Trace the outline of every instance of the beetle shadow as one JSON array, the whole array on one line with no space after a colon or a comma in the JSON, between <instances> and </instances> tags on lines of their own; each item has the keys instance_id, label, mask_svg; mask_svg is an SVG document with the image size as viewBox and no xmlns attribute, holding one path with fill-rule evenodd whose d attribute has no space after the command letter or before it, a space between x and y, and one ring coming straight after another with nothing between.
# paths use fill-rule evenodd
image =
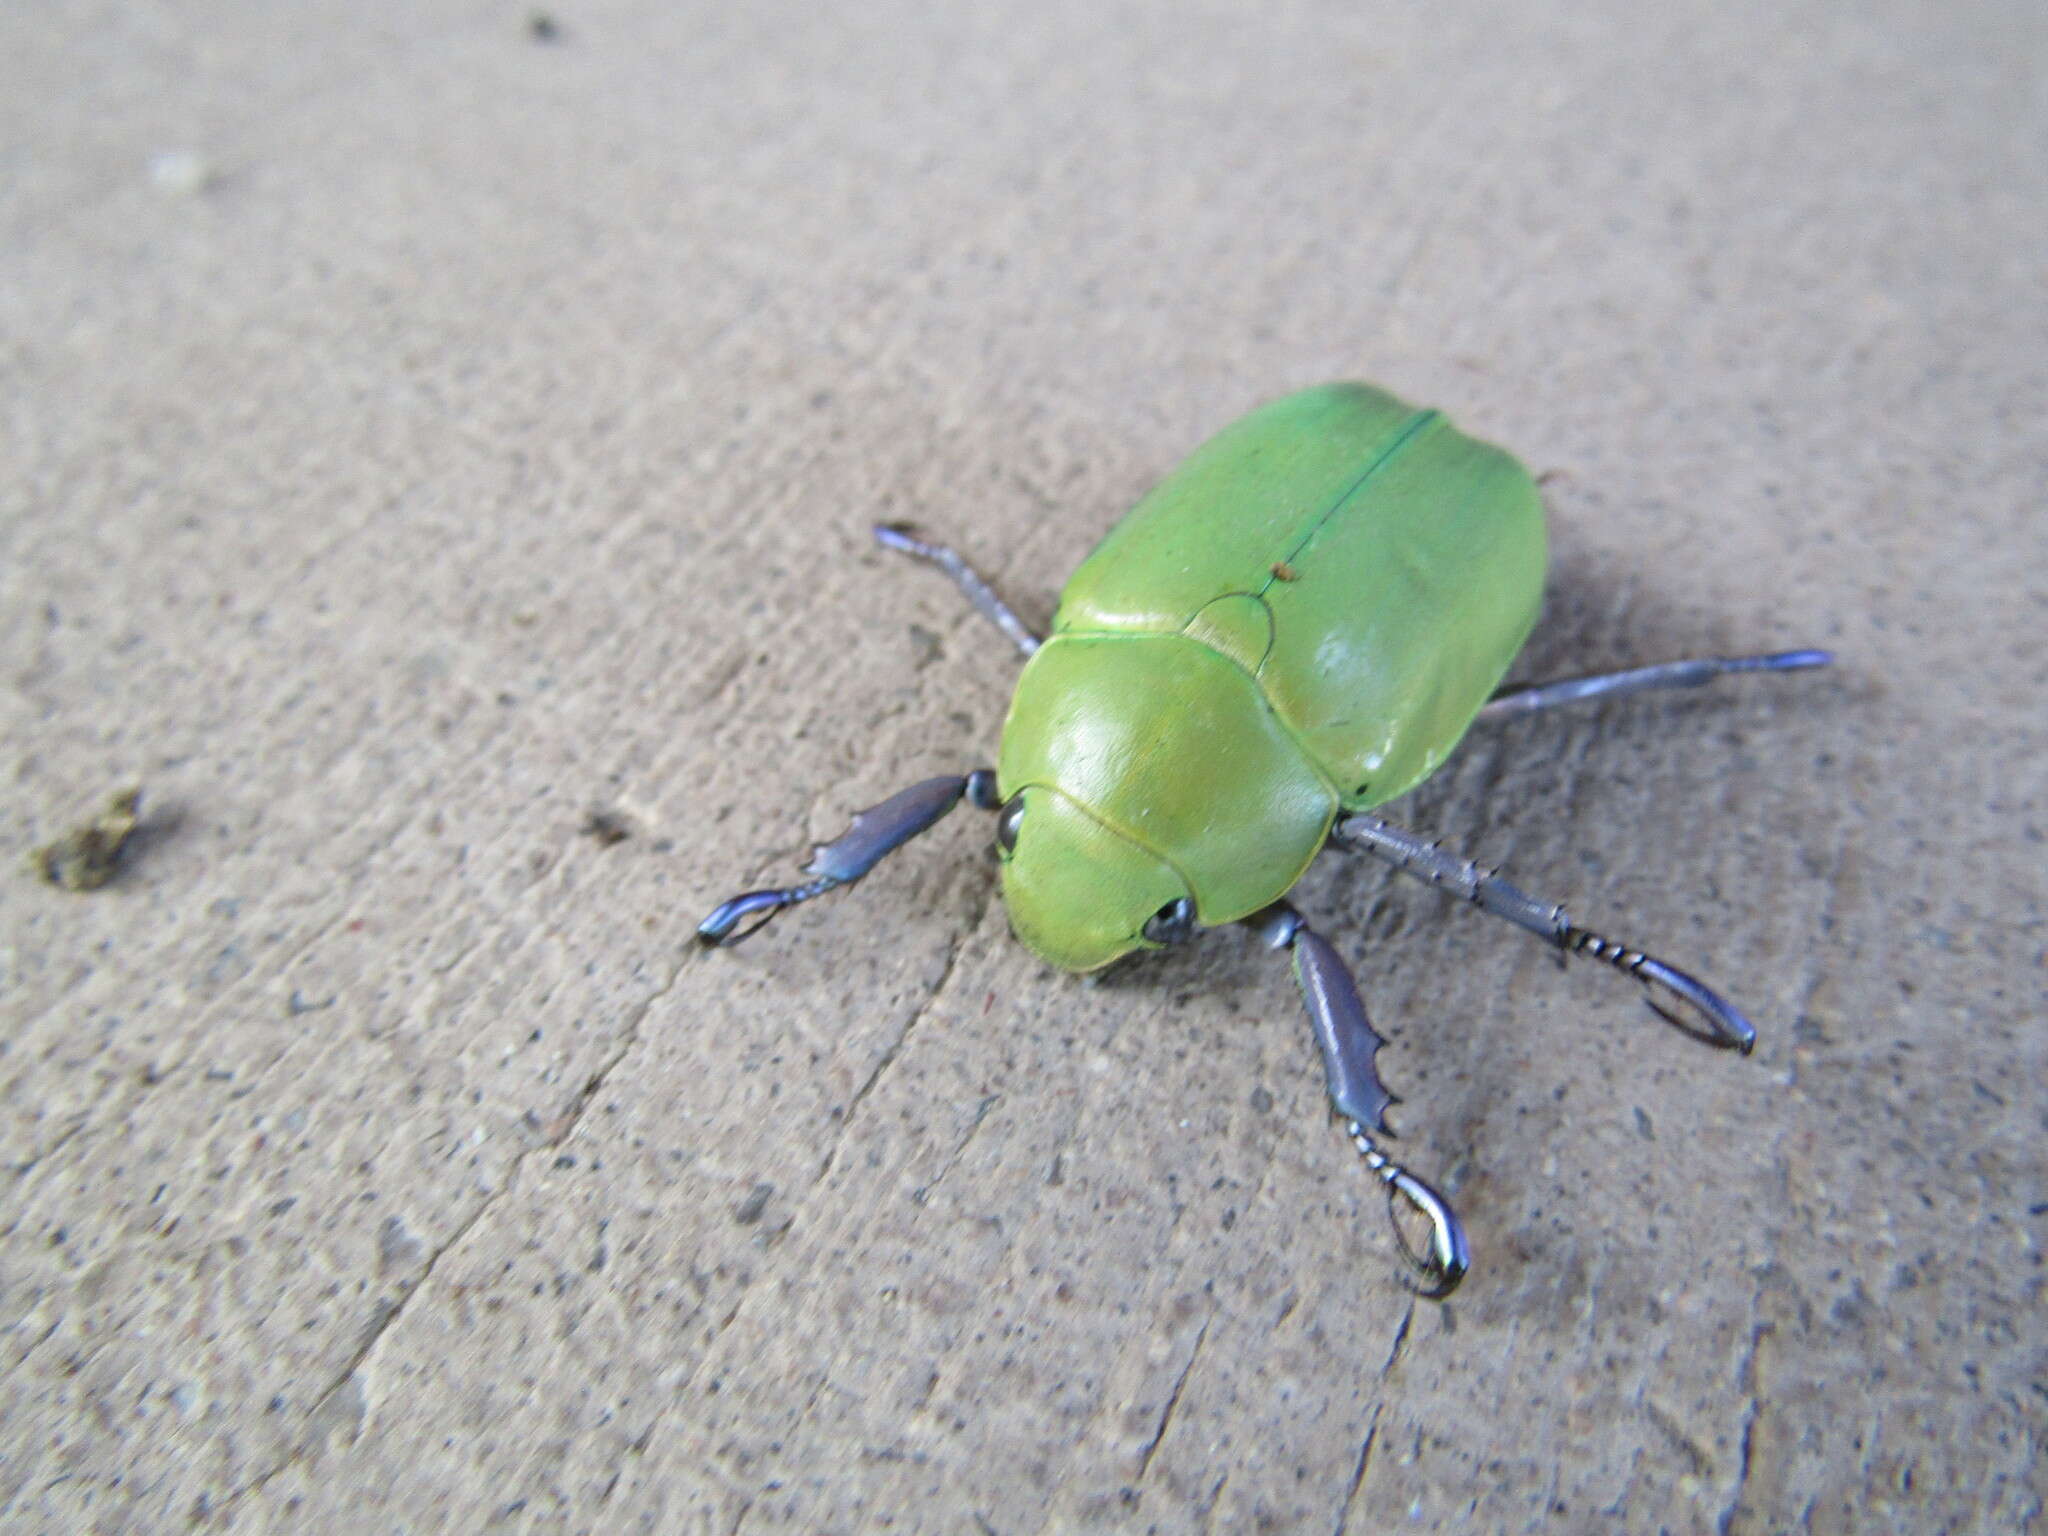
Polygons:
<instances>
[{"instance_id":1,"label":"beetle shadow","mask_svg":"<svg viewBox=\"0 0 2048 1536\"><path fill-rule=\"evenodd\" d=\"M1689 603L1683 595L1647 588L1632 579L1619 588L1612 564L1600 564L1585 548L1553 539L1540 616L1528 640L1507 674L1507 684L1518 685L1706 656L1751 654L1825 645L1825 637L1812 633L1732 634L1710 605ZM1656 695L1667 699L1728 697L1742 684L1729 680L1702 690L1677 690ZM1761 679L1749 686L1769 686Z\"/></svg>"},{"instance_id":2,"label":"beetle shadow","mask_svg":"<svg viewBox=\"0 0 2048 1536\"><path fill-rule=\"evenodd\" d=\"M1291 958L1285 950L1273 950L1238 922L1196 930L1190 943L1161 949L1136 951L1087 978L1085 983L1114 995L1171 994L1178 1003L1202 996L1232 995L1255 1009L1256 988L1277 978L1286 982L1286 1006L1299 1007L1291 980Z\"/></svg>"}]
</instances>

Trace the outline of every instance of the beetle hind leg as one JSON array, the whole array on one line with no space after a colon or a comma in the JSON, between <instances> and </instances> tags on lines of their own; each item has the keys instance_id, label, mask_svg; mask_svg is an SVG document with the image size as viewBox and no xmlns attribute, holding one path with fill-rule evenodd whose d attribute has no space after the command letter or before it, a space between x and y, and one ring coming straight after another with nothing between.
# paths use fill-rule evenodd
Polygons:
<instances>
[{"instance_id":1,"label":"beetle hind leg","mask_svg":"<svg viewBox=\"0 0 2048 1536\"><path fill-rule=\"evenodd\" d=\"M1828 650L1808 649L1738 657L1697 658L1501 690L1477 712L1479 720L1494 720L1594 698L1619 696L1638 692L1703 686L1719 677L1750 672L1787 672L1831 665L1835 657Z\"/></svg>"},{"instance_id":2,"label":"beetle hind leg","mask_svg":"<svg viewBox=\"0 0 2048 1536\"><path fill-rule=\"evenodd\" d=\"M1282 901L1244 920L1271 948L1291 950L1296 979L1324 1060L1331 1101L1357 1151L1388 1192L1390 1223L1406 1264L1402 1282L1425 1298L1442 1299L1455 1290L1469 1268L1470 1254L1463 1227L1451 1205L1432 1187L1388 1156L1374 1140L1374 1132L1392 1138L1383 1114L1395 1101L1377 1075L1375 1058L1384 1041L1372 1028L1348 969L1331 944L1312 931L1294 908ZM1408 1232L1402 1205L1428 1223L1429 1241L1418 1249Z\"/></svg>"}]
</instances>

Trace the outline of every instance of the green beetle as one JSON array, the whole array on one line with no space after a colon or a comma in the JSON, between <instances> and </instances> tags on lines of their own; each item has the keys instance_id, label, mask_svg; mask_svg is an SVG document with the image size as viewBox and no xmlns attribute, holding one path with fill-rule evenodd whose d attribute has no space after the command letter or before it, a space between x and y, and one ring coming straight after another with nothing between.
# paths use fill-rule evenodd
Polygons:
<instances>
[{"instance_id":1,"label":"green beetle","mask_svg":"<svg viewBox=\"0 0 2048 1536\"><path fill-rule=\"evenodd\" d=\"M1755 1030L1729 1003L1682 971L1574 925L1558 908L1368 813L1434 773L1474 721L1601 695L1701 684L1721 674L1824 666L1821 650L1684 661L1498 692L1540 609L1546 543L1537 486L1513 457L1370 385L1333 383L1278 399L1214 436L1128 514L1071 577L1042 644L955 552L888 526L875 530L883 545L937 563L1027 657L1003 730L998 768L927 780L856 816L847 834L816 850L805 885L746 893L723 904L698 926L705 944L735 944L783 908L854 881L965 798L995 812L1003 894L1014 933L1049 964L1089 972L1135 950L1185 942L1198 927L1242 922L1290 954L1327 1072L1333 1106L1371 1169L1430 1225L1427 1245L1416 1249L1395 1223L1415 1290L1447 1296L1470 1265L1464 1229L1444 1197L1379 1151L1389 1097L1373 1063L1380 1044L1342 959L1283 899L1326 844L1367 853L1449 890L1571 952L1599 958L1643 982L1656 1011L1698 1039L1747 1052Z\"/></svg>"}]
</instances>

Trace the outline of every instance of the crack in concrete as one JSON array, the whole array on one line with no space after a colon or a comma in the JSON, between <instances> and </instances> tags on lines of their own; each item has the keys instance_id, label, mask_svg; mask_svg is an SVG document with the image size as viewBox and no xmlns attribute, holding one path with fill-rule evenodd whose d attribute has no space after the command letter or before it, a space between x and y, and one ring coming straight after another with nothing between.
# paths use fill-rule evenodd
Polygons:
<instances>
[{"instance_id":1,"label":"crack in concrete","mask_svg":"<svg viewBox=\"0 0 2048 1536\"><path fill-rule=\"evenodd\" d=\"M792 1417L790 1424L791 1432L806 1422L825 1391L831 1384L829 1371L821 1371L816 1383L802 1405ZM750 1520L752 1508L757 1507L755 1500L748 1500L735 1519L728 1536L742 1536Z\"/></svg>"},{"instance_id":2,"label":"crack in concrete","mask_svg":"<svg viewBox=\"0 0 2048 1536\"><path fill-rule=\"evenodd\" d=\"M1383 1392L1380 1399L1374 1403L1361 1444L1360 1454L1345 1494L1338 1507L1332 1536L1339 1536L1349 1526L1351 1511L1363 1483L1376 1442L1378 1425L1386 1403ZM1401 1357L1411 1331L1417 1308L1416 1299L1411 1295L1395 1331L1386 1357L1378 1371L1376 1385L1383 1388Z\"/></svg>"},{"instance_id":3,"label":"crack in concrete","mask_svg":"<svg viewBox=\"0 0 2048 1536\"><path fill-rule=\"evenodd\" d=\"M1204 1319L1187 1359L1177 1377L1152 1435L1141 1453L1136 1481L1143 1482L1155 1454L1165 1435L1180 1401L1187 1382L1202 1349L1214 1317L1213 1313Z\"/></svg>"},{"instance_id":4,"label":"crack in concrete","mask_svg":"<svg viewBox=\"0 0 2048 1536\"><path fill-rule=\"evenodd\" d=\"M222 1021L246 1017L274 984L362 915L368 904L368 893L359 887L352 899L263 966L254 966L203 1001L192 1028L166 1041L142 1073L123 1073L119 1078L120 1091L100 1096L57 1141L14 1168L17 1193L59 1149L84 1132L104 1133L116 1130L148 1095L168 1084L181 1084L200 1055L203 1042L218 1032ZM409 832L425 824L432 812L422 811L391 823L381 835L348 853L351 866L369 870ZM243 1058L237 1072L255 1085L277 1070L290 1055L295 1041L290 1039L260 1058ZM17 1038L74 1005L68 992L17 1028ZM322 763L313 778L332 771L350 750L342 748ZM510 727L505 725L484 735L478 746L479 756ZM437 968L433 974L441 975L453 966Z\"/></svg>"},{"instance_id":5,"label":"crack in concrete","mask_svg":"<svg viewBox=\"0 0 2048 1536\"><path fill-rule=\"evenodd\" d=\"M1749 1344L1738 1371L1738 1384L1747 1396L1738 1441L1738 1459L1729 1492L1714 1526L1717 1536L1728 1536L1741 1507L1752 1465L1755 1426L1760 1416L1761 1393L1759 1383L1761 1349L1764 1339L1772 1333L1774 1324L1759 1318L1752 1323ZM1762 1310L1763 1288L1760 1278L1752 1308L1753 1315Z\"/></svg>"},{"instance_id":6,"label":"crack in concrete","mask_svg":"<svg viewBox=\"0 0 2048 1536\"><path fill-rule=\"evenodd\" d=\"M1825 893L1812 930L1815 938L1823 938L1834 930L1840 898L1841 880L1852 846L1858 841L1854 825L1845 825L1837 839L1826 877ZM1806 1016L1827 974L1820 956L1816 953L1803 979L1791 1012L1794 1030ZM1794 1050L1787 1052L1788 1086L1796 1086L1798 1079L1797 1041Z\"/></svg>"},{"instance_id":7,"label":"crack in concrete","mask_svg":"<svg viewBox=\"0 0 2048 1536\"><path fill-rule=\"evenodd\" d=\"M901 1054L911 1036L943 996L969 939L983 927L996 896L996 884L989 882L974 918L959 928L950 941L939 977L927 992L925 998L849 1100L838 1121L833 1141L824 1153L810 1187L815 1191L829 1174L855 1114ZM655 994L634 1021L627 1046L593 1078L571 1114L567 1135L604 1079L637 1041L639 1023L653 1003L677 983L689 961L681 961L660 994ZM700 1358L698 1373L709 1362L720 1341L740 1315L753 1288L745 1289L712 1331ZM680 1387L645 1426L637 1443L642 1447L649 1445L672 1404L681 1394ZM803 825L812 825L831 788L815 794L803 817ZM971 1140L994 1100L984 1100L966 1139ZM730 1530L737 1532L746 1520L754 1502L750 1499L741 1508ZM615 1469L599 1507L608 1501L624 1469ZM905 712L905 705L882 718ZM804 1219L800 1209L790 1224ZM964 1139L954 1157L966 1146ZM764 871L755 882L767 878Z\"/></svg>"},{"instance_id":8,"label":"crack in concrete","mask_svg":"<svg viewBox=\"0 0 2048 1536\"><path fill-rule=\"evenodd\" d=\"M1645 1392L1638 1395L1638 1401L1652 1425L1665 1436L1670 1445L1685 1461L1692 1475L1699 1478L1707 1477L1712 1472L1712 1459L1679 1419Z\"/></svg>"},{"instance_id":9,"label":"crack in concrete","mask_svg":"<svg viewBox=\"0 0 2048 1536\"><path fill-rule=\"evenodd\" d=\"M1381 1382L1387 1380L1398 1361L1408 1338L1415 1314L1415 1303L1410 1299L1396 1329L1389 1352L1378 1373Z\"/></svg>"},{"instance_id":10,"label":"crack in concrete","mask_svg":"<svg viewBox=\"0 0 2048 1536\"><path fill-rule=\"evenodd\" d=\"M826 1178L834 1165L841 1144L859 1109L887 1071L899 1057L913 1034L940 999L949 983L968 940L986 920L993 891L992 885L973 921L956 931L949 944L939 977L862 1083L856 1089L838 1119L834 1137L824 1154L812 1183L814 1187Z\"/></svg>"},{"instance_id":11,"label":"crack in concrete","mask_svg":"<svg viewBox=\"0 0 2048 1536\"><path fill-rule=\"evenodd\" d=\"M555 1120L555 1132L512 1158L501 1181L427 1258L416 1276L402 1287L395 1301L380 1303L362 1342L305 1414L303 1422L307 1428L317 1424L325 1407L367 1364L383 1340L418 1295L423 1294L442 1259L459 1246L518 1185L528 1159L564 1144L574 1133L588 1107L623 1060L640 1044L642 1023L658 1002L672 991L697 955L687 951L677 962L665 982L635 1009L625 1028L622 1043L612 1056L591 1074L567 1111ZM226 1517L280 1475L313 1454L313 1437L303 1436L276 1463L224 1497L217 1511Z\"/></svg>"},{"instance_id":12,"label":"crack in concrete","mask_svg":"<svg viewBox=\"0 0 2048 1536\"><path fill-rule=\"evenodd\" d=\"M71 1124L62 1131L46 1146L27 1159L14 1165L11 1171L18 1180L25 1179L42 1163L55 1154L82 1132L92 1118L90 1112L80 1112L74 1116Z\"/></svg>"},{"instance_id":13,"label":"crack in concrete","mask_svg":"<svg viewBox=\"0 0 2048 1536\"><path fill-rule=\"evenodd\" d=\"M1344 1498L1340 1504L1336 1521L1332 1528L1332 1536L1342 1536L1349 1524L1350 1512L1365 1479L1375 1445L1379 1420L1384 1406L1383 1402L1375 1404L1363 1437L1358 1458Z\"/></svg>"},{"instance_id":14,"label":"crack in concrete","mask_svg":"<svg viewBox=\"0 0 2048 1536\"><path fill-rule=\"evenodd\" d=\"M913 1203L926 1204L930 1195L948 1176L979 1132L994 1106L1001 1102L1002 1094L990 1092L979 1101L968 1129L955 1145L938 1171L928 1182L912 1192Z\"/></svg>"},{"instance_id":15,"label":"crack in concrete","mask_svg":"<svg viewBox=\"0 0 2048 1536\"><path fill-rule=\"evenodd\" d=\"M515 1184L517 1171L526 1153L513 1164L503 1185L480 1203L470 1216L429 1256L416 1279L402 1288L396 1300L379 1301L361 1343L303 1416L302 1428L310 1430L319 1423L328 1405L359 1372L416 1295L422 1291L442 1257L460 1243L505 1192ZM228 1492L216 1511L227 1521L245 1500L261 1492L273 1479L313 1454L318 1437L303 1433L282 1458L241 1487Z\"/></svg>"},{"instance_id":16,"label":"crack in concrete","mask_svg":"<svg viewBox=\"0 0 2048 1536\"><path fill-rule=\"evenodd\" d=\"M949 946L941 975L839 1120L838 1133L810 1187L815 1192L829 1172L851 1118L854 1106L870 1092L888 1065L894 1061L913 1032L944 994L967 942L984 924L995 893L992 884L977 916L959 930ZM685 1396L689 1387L710 1363L722 1339L761 1287L759 1280L743 1289L725 1315L713 1327L690 1377L679 1384L644 1427L638 1440L642 1455L673 1406ZM732 1530L737 1533L752 1505L751 1500L735 1520ZM790 1219L793 1227L804 1219L804 1207ZM671 984L682 975L680 966Z\"/></svg>"},{"instance_id":17,"label":"crack in concrete","mask_svg":"<svg viewBox=\"0 0 2048 1536\"><path fill-rule=\"evenodd\" d=\"M1264 1156L1260 1159L1257 1177L1238 1204L1248 1211L1255 1207L1271 1180L1278 1163L1278 1150L1280 1137L1288 1133L1282 1120L1271 1134L1262 1137ZM1108 1410L1107 1396L1094 1408L1084 1429L1074 1437L1073 1448L1077 1449ZM1299 1296L1290 1293L1268 1331L1278 1331L1299 1306ZM1226 1473L1218 1481L1197 1513L1200 1519L1206 1520L1229 1480ZM1184 1207L1175 1212L1167 1233L1168 1244L1179 1229L1186 1214ZM1070 1126L1067 1135L1062 1137L1054 1152L1055 1162L1071 1141L1074 1127ZM1053 1515L1047 1515L1047 1523L1036 1528L1042 1532L1058 1529ZM1404 1335L1414 1312L1412 1301L1399 1330ZM1291 1037L1300 1048L1309 1048L1305 1033ZM1158 1442L1156 1433L1152 1445Z\"/></svg>"},{"instance_id":18,"label":"crack in concrete","mask_svg":"<svg viewBox=\"0 0 2048 1536\"><path fill-rule=\"evenodd\" d=\"M1752 1298L1750 1340L1736 1375L1745 1399L1738 1438L1737 1462L1726 1498L1713 1527L1718 1536L1729 1536L1742 1505L1752 1468L1756 1426L1761 1416L1761 1393L1758 1384L1762 1343L1774 1330L1774 1322L1762 1316L1765 1281L1759 1273ZM1826 880L1825 895L1813 928L1818 936L1832 932L1841 892L1841 877L1856 837L1854 825L1845 825L1838 837ZM1790 1012L1794 1026L1807 1015L1827 973L1817 954L1807 971ZM1789 1131L1781 1121L1771 1145L1771 1164L1782 1164L1783 1150ZM1797 1085L1796 1045L1788 1053L1788 1086ZM1789 1186L1782 1207L1789 1210L1791 1201Z\"/></svg>"},{"instance_id":19,"label":"crack in concrete","mask_svg":"<svg viewBox=\"0 0 2048 1536\"><path fill-rule=\"evenodd\" d=\"M1199 1519L1205 1523L1210 1521L1223 1492L1230 1479L1228 1471L1220 1475L1204 1501L1196 1512Z\"/></svg>"}]
</instances>

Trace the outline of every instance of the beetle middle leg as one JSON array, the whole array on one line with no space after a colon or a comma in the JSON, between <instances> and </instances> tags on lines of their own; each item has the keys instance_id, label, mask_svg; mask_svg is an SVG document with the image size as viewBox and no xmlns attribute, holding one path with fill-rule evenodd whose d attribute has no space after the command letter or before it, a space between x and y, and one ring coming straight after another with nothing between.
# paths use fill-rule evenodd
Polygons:
<instances>
[{"instance_id":1,"label":"beetle middle leg","mask_svg":"<svg viewBox=\"0 0 2048 1536\"><path fill-rule=\"evenodd\" d=\"M931 827L965 797L979 809L997 810L995 771L984 766L965 775L942 776L924 780L855 815L848 831L832 842L817 846L803 872L815 877L802 885L748 892L724 902L698 925L699 941L708 947L733 946L761 928L779 911L859 880L887 855Z\"/></svg>"},{"instance_id":2,"label":"beetle middle leg","mask_svg":"<svg viewBox=\"0 0 2048 1536\"><path fill-rule=\"evenodd\" d=\"M1461 1222L1447 1201L1429 1185L1384 1154L1373 1135L1392 1136L1383 1114L1395 1101L1379 1079L1374 1059L1384 1040L1373 1030L1348 968L1328 941L1312 931L1294 908L1283 900L1244 920L1271 948L1292 950L1294 972L1324 1061L1332 1106L1345 1121L1348 1135L1374 1175L1387 1185L1393 1232L1411 1272L1402 1278L1415 1292L1433 1300L1447 1297L1458 1285L1469 1267L1469 1250ZM1417 1251L1404 1230L1395 1201L1403 1201L1430 1223L1428 1248Z\"/></svg>"},{"instance_id":3,"label":"beetle middle leg","mask_svg":"<svg viewBox=\"0 0 2048 1536\"><path fill-rule=\"evenodd\" d=\"M1025 657L1030 658L1040 646L1042 639L1030 630L995 592L992 586L950 547L921 540L901 526L884 524L873 527L874 539L885 548L922 559L938 567L954 581L977 611L994 623Z\"/></svg>"},{"instance_id":4,"label":"beetle middle leg","mask_svg":"<svg viewBox=\"0 0 2048 1536\"><path fill-rule=\"evenodd\" d=\"M1570 921L1563 906L1536 898L1475 863L1447 854L1434 842L1368 814L1356 813L1340 818L1330 833L1330 843L1346 850L1365 853L1480 907L1553 944L1564 955L1583 955L1605 963L1644 984L1651 1009L1668 1022L1701 1042L1749 1054L1757 1035L1752 1024L1726 1000L1688 974L1652 956L1606 938Z\"/></svg>"},{"instance_id":5,"label":"beetle middle leg","mask_svg":"<svg viewBox=\"0 0 2048 1536\"><path fill-rule=\"evenodd\" d=\"M1477 712L1477 720L1494 720L1593 698L1617 696L1644 691L1702 686L1721 676L1752 672L1782 672L1828 666L1835 658L1826 650L1809 649L1739 657L1697 658L1501 690Z\"/></svg>"}]
</instances>

